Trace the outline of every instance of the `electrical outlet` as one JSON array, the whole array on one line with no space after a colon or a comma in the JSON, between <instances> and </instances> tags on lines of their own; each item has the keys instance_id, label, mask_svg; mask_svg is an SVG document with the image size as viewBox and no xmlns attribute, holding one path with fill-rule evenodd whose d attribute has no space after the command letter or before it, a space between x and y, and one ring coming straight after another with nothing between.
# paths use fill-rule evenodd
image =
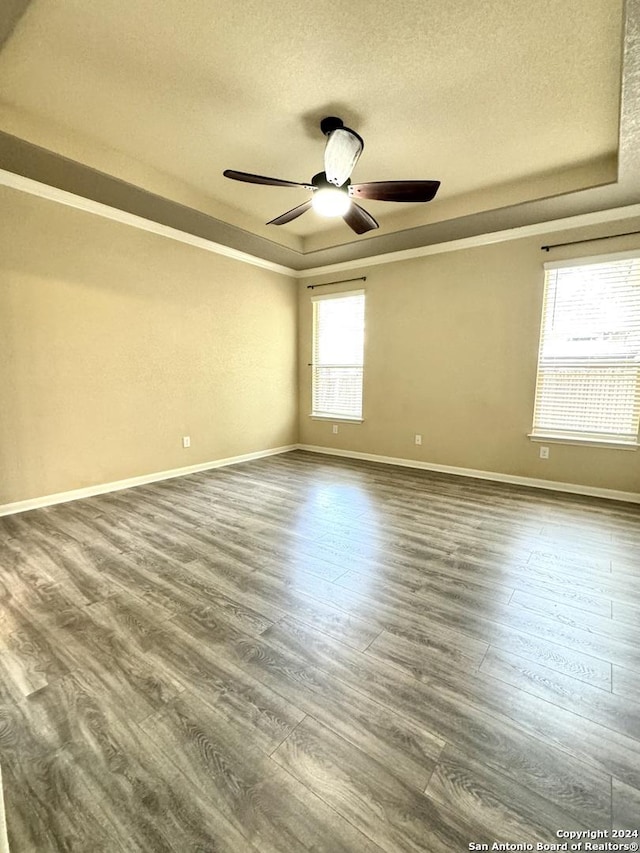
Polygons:
<instances>
[{"instance_id":1,"label":"electrical outlet","mask_svg":"<svg viewBox=\"0 0 640 853\"><path fill-rule=\"evenodd\" d=\"M183 448L189 448L191 444L190 437L191 436L183 436L182 441Z\"/></svg>"},{"instance_id":2,"label":"electrical outlet","mask_svg":"<svg viewBox=\"0 0 640 853\"><path fill-rule=\"evenodd\" d=\"M415 445L422 445L422 435L420 434L415 434Z\"/></svg>"},{"instance_id":3,"label":"electrical outlet","mask_svg":"<svg viewBox=\"0 0 640 853\"><path fill-rule=\"evenodd\" d=\"M540 459L546 460L549 459L549 447L545 446L541 446L539 450L539 455Z\"/></svg>"},{"instance_id":4,"label":"electrical outlet","mask_svg":"<svg viewBox=\"0 0 640 853\"><path fill-rule=\"evenodd\" d=\"M339 429L337 424L333 424L332 426L332 430L333 434L338 434Z\"/></svg>"}]
</instances>

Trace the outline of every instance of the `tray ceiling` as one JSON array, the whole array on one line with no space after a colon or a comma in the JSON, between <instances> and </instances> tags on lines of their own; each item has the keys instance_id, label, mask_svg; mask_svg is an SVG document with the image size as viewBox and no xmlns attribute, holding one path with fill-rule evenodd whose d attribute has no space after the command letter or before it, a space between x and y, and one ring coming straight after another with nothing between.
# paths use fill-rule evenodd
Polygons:
<instances>
[{"instance_id":1,"label":"tray ceiling","mask_svg":"<svg viewBox=\"0 0 640 853\"><path fill-rule=\"evenodd\" d=\"M309 213L282 229L263 223L305 199L306 191L236 184L221 177L225 167L305 181L322 168L324 140L317 125L324 114L337 114L364 136L365 148L353 180L436 178L443 182L437 201L427 205L364 204L382 225L375 238L617 181L617 168L623 15L622 0L590 0L586 15L584 0L495 0L489 3L404 0L327 0L270 4L257 0L162 0L69 0L56 4L33 0L0 53L0 129L36 145L303 254L361 241L342 224Z\"/></svg>"}]
</instances>

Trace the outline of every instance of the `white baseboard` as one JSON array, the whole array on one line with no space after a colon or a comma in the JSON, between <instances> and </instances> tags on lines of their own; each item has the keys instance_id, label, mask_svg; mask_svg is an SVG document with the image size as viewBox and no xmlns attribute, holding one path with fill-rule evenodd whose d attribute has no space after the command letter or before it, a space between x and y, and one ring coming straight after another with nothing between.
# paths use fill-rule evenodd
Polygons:
<instances>
[{"instance_id":1,"label":"white baseboard","mask_svg":"<svg viewBox=\"0 0 640 853\"><path fill-rule=\"evenodd\" d=\"M289 445L198 464L149 474L118 481L94 485L82 488L21 501L0 505L0 517L13 514L111 492L200 472L291 451L297 449L298 445Z\"/></svg>"},{"instance_id":2,"label":"white baseboard","mask_svg":"<svg viewBox=\"0 0 640 853\"><path fill-rule=\"evenodd\" d=\"M628 492L589 486L506 474L502 473L443 465L420 461L318 446L298 444L298 449L314 453L324 454L431 471L479 479L488 480L529 487L589 496L632 503L640 503L640 493Z\"/></svg>"},{"instance_id":3,"label":"white baseboard","mask_svg":"<svg viewBox=\"0 0 640 853\"><path fill-rule=\"evenodd\" d=\"M0 506L0 517L53 505L187 475L291 451L298 449L309 452L355 459L493 481L633 503L640 503L640 494L615 490L505 474L501 473L441 465L415 460L302 444L294 444L198 464L87 487L6 504Z\"/></svg>"}]
</instances>

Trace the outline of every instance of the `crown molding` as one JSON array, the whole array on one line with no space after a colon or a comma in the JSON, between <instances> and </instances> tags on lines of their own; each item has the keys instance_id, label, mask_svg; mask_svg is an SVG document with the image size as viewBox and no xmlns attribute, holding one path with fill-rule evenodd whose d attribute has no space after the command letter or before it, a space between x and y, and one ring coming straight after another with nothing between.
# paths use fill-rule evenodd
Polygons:
<instances>
[{"instance_id":1,"label":"crown molding","mask_svg":"<svg viewBox=\"0 0 640 853\"><path fill-rule=\"evenodd\" d=\"M602 224L640 217L640 203L624 207L599 211L528 225L473 236L374 256L297 271L295 277L301 279L352 270L359 270L367 267L407 260L438 254L496 244L504 242Z\"/></svg>"},{"instance_id":2,"label":"crown molding","mask_svg":"<svg viewBox=\"0 0 640 853\"><path fill-rule=\"evenodd\" d=\"M292 268L288 267L231 247L155 221L59 188L0 168L0 185L4 186L83 211L126 225L171 239L198 248L274 272L295 277L296 271Z\"/></svg>"},{"instance_id":3,"label":"crown molding","mask_svg":"<svg viewBox=\"0 0 640 853\"><path fill-rule=\"evenodd\" d=\"M302 280L312 277L409 260L427 256L496 244L518 239L640 217L640 203L620 208L616 208L492 232L472 236L353 260L300 270L270 261L263 258L193 234L148 219L5 170L0 169L0 185L14 189L173 240L279 274Z\"/></svg>"}]
</instances>

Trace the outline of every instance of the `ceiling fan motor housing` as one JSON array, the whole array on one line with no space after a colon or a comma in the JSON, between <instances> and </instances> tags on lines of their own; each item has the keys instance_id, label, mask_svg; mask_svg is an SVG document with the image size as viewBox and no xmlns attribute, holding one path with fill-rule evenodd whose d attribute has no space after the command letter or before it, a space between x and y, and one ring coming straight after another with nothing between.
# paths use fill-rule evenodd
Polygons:
<instances>
[{"instance_id":1,"label":"ceiling fan motor housing","mask_svg":"<svg viewBox=\"0 0 640 853\"><path fill-rule=\"evenodd\" d=\"M339 187L328 180L325 172L323 171L313 176L311 182L315 189L325 189L340 190L347 193L351 182L349 178Z\"/></svg>"}]
</instances>

